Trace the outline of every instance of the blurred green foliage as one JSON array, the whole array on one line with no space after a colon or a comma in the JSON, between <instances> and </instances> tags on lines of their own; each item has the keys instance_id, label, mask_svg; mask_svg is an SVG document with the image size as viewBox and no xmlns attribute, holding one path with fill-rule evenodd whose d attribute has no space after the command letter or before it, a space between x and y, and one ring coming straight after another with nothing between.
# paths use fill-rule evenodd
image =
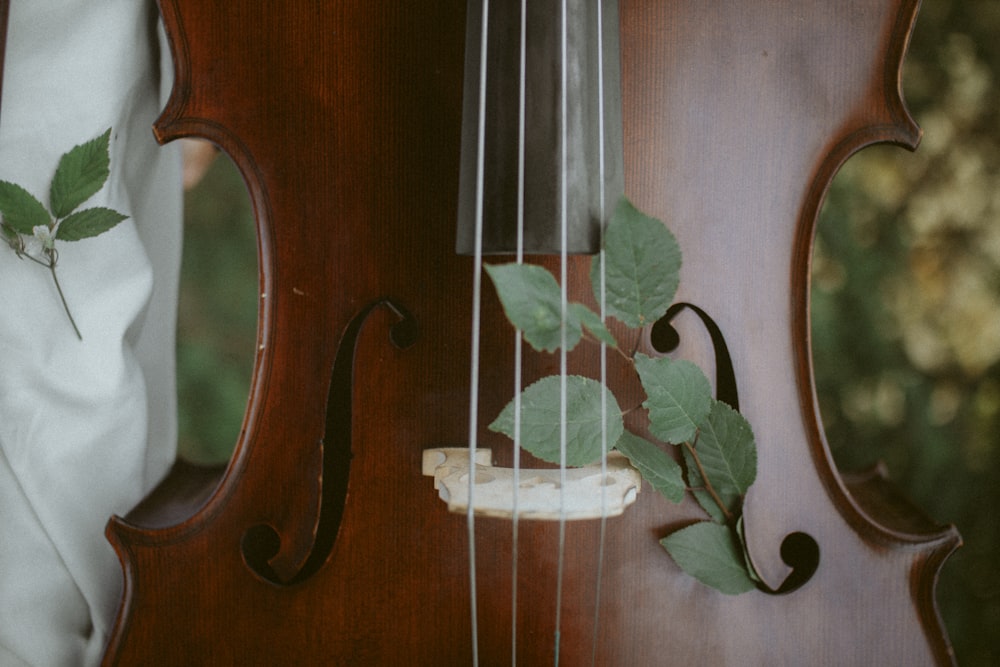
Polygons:
<instances>
[{"instance_id":1,"label":"blurred green foliage","mask_svg":"<svg viewBox=\"0 0 1000 667\"><path fill-rule=\"evenodd\" d=\"M199 185L188 192L185 203L185 232L179 305L177 354L179 415L179 454L188 460L200 463L217 463L228 458L236 442L246 407L256 339L258 280L255 230L250 203L240 175L231 161L223 157L215 161Z\"/></svg>"},{"instance_id":2,"label":"blurred green foliage","mask_svg":"<svg viewBox=\"0 0 1000 667\"><path fill-rule=\"evenodd\" d=\"M925 132L921 147L913 154L889 146L868 149L849 161L835 180L820 219L813 271L813 347L818 394L830 446L840 469L856 470L883 460L895 482L936 521L956 524L966 544L945 565L938 587L939 604L961 665L1000 665L1000 568L995 560L1000 552L1000 327L1000 87L1000 1L924 0L904 69L904 89L909 108Z\"/></svg>"},{"instance_id":3,"label":"blurred green foliage","mask_svg":"<svg viewBox=\"0 0 1000 667\"><path fill-rule=\"evenodd\" d=\"M957 525L966 543L944 567L937 592L942 613L961 665L1000 665L1000 510L1000 182L1000 3L996 0L924 0L904 72L907 102L926 135L916 154L889 147L870 148L849 161L832 185L819 223L813 275L813 343L819 399L832 452L841 469L856 470L883 460L895 482L936 520ZM188 197L178 350L182 456L204 462L225 460L236 441L244 413L254 352L258 289L254 230L249 203L238 173L229 161L221 158Z\"/></svg>"}]
</instances>

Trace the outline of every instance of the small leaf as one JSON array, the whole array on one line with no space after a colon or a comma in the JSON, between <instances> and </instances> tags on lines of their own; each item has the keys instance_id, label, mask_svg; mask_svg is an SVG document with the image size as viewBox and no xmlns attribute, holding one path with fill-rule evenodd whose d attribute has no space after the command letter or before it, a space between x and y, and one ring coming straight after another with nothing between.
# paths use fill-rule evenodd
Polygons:
<instances>
[{"instance_id":1,"label":"small leaf","mask_svg":"<svg viewBox=\"0 0 1000 667\"><path fill-rule=\"evenodd\" d=\"M663 223L638 211L624 196L619 202L605 232L603 252L592 261L591 272L592 289L599 304L602 298L601 272L603 264L607 313L634 329L661 318L671 304L678 285L681 255L676 239Z\"/></svg>"},{"instance_id":2,"label":"small leaf","mask_svg":"<svg viewBox=\"0 0 1000 667\"><path fill-rule=\"evenodd\" d=\"M743 496L755 480L757 460L754 438L750 425L742 415L721 401L713 401L709 416L700 426L696 449L701 464L713 487L722 499L731 498L737 500ZM731 511L739 508L726 503Z\"/></svg>"},{"instance_id":3,"label":"small leaf","mask_svg":"<svg viewBox=\"0 0 1000 667\"><path fill-rule=\"evenodd\" d=\"M667 443L678 444L692 439L699 425L709 413L712 401L710 384L700 369L691 362L664 357L654 359L639 353L635 358L635 365L648 398L642 405L649 410L650 433Z\"/></svg>"},{"instance_id":4,"label":"small leaf","mask_svg":"<svg viewBox=\"0 0 1000 667\"><path fill-rule=\"evenodd\" d=\"M561 322L563 318L561 304L561 290L552 273L537 265L512 263L504 265L486 265L485 269L493 282L506 314L511 323L522 332L525 340L537 350L550 352L558 349L562 343ZM567 350L573 349L583 335L580 322L567 311L566 318L566 342Z\"/></svg>"},{"instance_id":5,"label":"small leaf","mask_svg":"<svg viewBox=\"0 0 1000 667\"><path fill-rule=\"evenodd\" d=\"M585 377L571 375L566 377L566 465L580 466L592 463L601 457L603 442L607 442L609 447L619 439L624 429L621 410L614 396L602 383ZM521 394L521 446L540 459L554 463L560 463L561 384L559 376L548 376L527 387ZM503 433L514 439L514 401L511 401L489 427L493 431ZM602 395L606 401L607 427L606 441L602 439L601 417L602 411Z\"/></svg>"},{"instance_id":6,"label":"small leaf","mask_svg":"<svg viewBox=\"0 0 1000 667\"><path fill-rule=\"evenodd\" d=\"M728 527L710 522L699 522L677 531L662 539L660 543L683 570L706 585L716 589L725 594L732 595L743 593L754 589L755 585L745 566L742 551Z\"/></svg>"},{"instance_id":7,"label":"small leaf","mask_svg":"<svg viewBox=\"0 0 1000 667\"><path fill-rule=\"evenodd\" d=\"M5 223L15 231L22 234L31 235L35 226L49 226L52 221L50 216L43 204L26 190L20 186L6 181L0 181L0 210L3 214Z\"/></svg>"},{"instance_id":8,"label":"small leaf","mask_svg":"<svg viewBox=\"0 0 1000 667\"><path fill-rule=\"evenodd\" d=\"M50 186L50 202L53 214L58 219L66 217L81 204L99 191L107 180L110 166L109 147L111 129L109 128L104 134L86 143L76 146L62 156Z\"/></svg>"},{"instance_id":9,"label":"small leaf","mask_svg":"<svg viewBox=\"0 0 1000 667\"><path fill-rule=\"evenodd\" d=\"M570 315L598 339L613 348L617 348L617 341L606 327L599 316L584 305L579 303L570 303L569 306Z\"/></svg>"},{"instance_id":10,"label":"small leaf","mask_svg":"<svg viewBox=\"0 0 1000 667\"><path fill-rule=\"evenodd\" d=\"M75 241L96 236L109 230L129 217L108 208L96 207L83 210L72 214L60 222L57 229L56 238L63 241Z\"/></svg>"},{"instance_id":11,"label":"small leaf","mask_svg":"<svg viewBox=\"0 0 1000 667\"><path fill-rule=\"evenodd\" d=\"M757 459L754 438L750 425L742 415L721 401L713 401L710 414L699 426L699 433L696 446L698 457L713 488L728 511L734 514L739 512L743 497L756 478ZM690 453L686 449L684 453L687 470L688 482L696 499L714 520L721 523L725 521L724 514L710 494L703 489L705 483Z\"/></svg>"},{"instance_id":12,"label":"small leaf","mask_svg":"<svg viewBox=\"0 0 1000 667\"><path fill-rule=\"evenodd\" d=\"M684 498L685 486L680 465L653 443L626 430L616 444L615 448L624 454L647 481L663 496L675 503L679 503Z\"/></svg>"}]
</instances>

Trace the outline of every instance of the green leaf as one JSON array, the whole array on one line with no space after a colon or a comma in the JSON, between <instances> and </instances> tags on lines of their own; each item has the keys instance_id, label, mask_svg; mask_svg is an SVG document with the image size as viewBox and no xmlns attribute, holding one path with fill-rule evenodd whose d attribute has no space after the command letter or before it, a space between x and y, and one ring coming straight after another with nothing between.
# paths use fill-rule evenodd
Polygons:
<instances>
[{"instance_id":1,"label":"green leaf","mask_svg":"<svg viewBox=\"0 0 1000 667\"><path fill-rule=\"evenodd\" d=\"M537 350L552 352L562 345L561 323L562 319L561 292L559 285L549 271L537 265L512 263L504 265L486 265L485 269L493 282L506 314L511 323L522 332L525 340ZM583 335L579 321L568 312L566 316L566 340L567 350L573 349Z\"/></svg>"},{"instance_id":2,"label":"green leaf","mask_svg":"<svg viewBox=\"0 0 1000 667\"><path fill-rule=\"evenodd\" d=\"M661 318L670 306L677 289L681 264L681 253L675 238L662 222L641 213L624 196L619 202L605 232L603 253L595 258L591 267L591 283L597 302L601 302L601 271L604 264L607 313L634 329Z\"/></svg>"},{"instance_id":3,"label":"green leaf","mask_svg":"<svg viewBox=\"0 0 1000 667\"><path fill-rule=\"evenodd\" d=\"M743 593L754 589L755 585L746 568L741 548L728 527L710 522L700 522L677 531L662 539L660 543L683 570L706 585L716 589L725 594L733 595Z\"/></svg>"},{"instance_id":4,"label":"green leaf","mask_svg":"<svg viewBox=\"0 0 1000 667\"><path fill-rule=\"evenodd\" d=\"M21 186L5 181L0 181L0 211L3 215L5 223L17 232L28 235L33 234L33 228L41 225L48 226L52 221L50 215L42 203Z\"/></svg>"},{"instance_id":5,"label":"green leaf","mask_svg":"<svg viewBox=\"0 0 1000 667\"><path fill-rule=\"evenodd\" d=\"M635 356L635 365L648 398L643 404L649 411L650 431L654 436L668 443L678 444L692 439L699 425L710 412L712 400L710 384L700 369L691 362L664 357L656 359L640 354Z\"/></svg>"},{"instance_id":6,"label":"green leaf","mask_svg":"<svg viewBox=\"0 0 1000 667\"><path fill-rule=\"evenodd\" d=\"M109 230L129 217L111 209L102 207L96 207L75 212L60 222L57 229L56 239L66 241L75 241L96 236Z\"/></svg>"},{"instance_id":7,"label":"green leaf","mask_svg":"<svg viewBox=\"0 0 1000 667\"><path fill-rule=\"evenodd\" d=\"M734 514L739 512L743 497L756 478L757 455L754 438L750 425L742 415L721 401L713 401L710 415L700 424L696 448L698 458L719 498L729 512ZM714 520L721 523L725 521L724 514L712 496L703 489L705 483L690 452L684 451L688 482L697 501Z\"/></svg>"},{"instance_id":8,"label":"green leaf","mask_svg":"<svg viewBox=\"0 0 1000 667\"><path fill-rule=\"evenodd\" d=\"M624 454L647 481L663 496L675 503L679 503L684 498L685 486L680 466L662 450L654 444L626 430L616 444L615 448Z\"/></svg>"},{"instance_id":9,"label":"green leaf","mask_svg":"<svg viewBox=\"0 0 1000 667\"><path fill-rule=\"evenodd\" d=\"M566 377L566 465L580 466L592 463L600 458L602 451L602 442L607 442L609 447L619 440L624 429L621 410L614 396L602 383L585 377L571 375ZM561 384L559 376L548 376L527 387L521 394L521 446L540 459L554 463L560 463ZM514 439L514 401L512 400L489 427L493 431L503 433ZM606 441L602 439L601 417L603 396L606 403L607 425Z\"/></svg>"},{"instance_id":10,"label":"green leaf","mask_svg":"<svg viewBox=\"0 0 1000 667\"><path fill-rule=\"evenodd\" d=\"M108 177L110 168L109 145L111 129L109 128L104 134L86 143L76 146L62 156L50 186L50 202L53 214L58 220L65 217L102 188Z\"/></svg>"},{"instance_id":11,"label":"green leaf","mask_svg":"<svg viewBox=\"0 0 1000 667\"><path fill-rule=\"evenodd\" d=\"M570 303L568 307L574 323L578 322L597 338L608 345L613 348L617 348L617 342L613 336L601 320L600 316L595 313L586 306L579 303Z\"/></svg>"},{"instance_id":12,"label":"green leaf","mask_svg":"<svg viewBox=\"0 0 1000 667\"><path fill-rule=\"evenodd\" d=\"M700 426L696 449L701 464L713 487L722 498L741 498L755 481L757 460L754 438L750 425L742 415L721 401L714 401L707 419ZM733 506L728 504L728 509L733 510Z\"/></svg>"}]
</instances>

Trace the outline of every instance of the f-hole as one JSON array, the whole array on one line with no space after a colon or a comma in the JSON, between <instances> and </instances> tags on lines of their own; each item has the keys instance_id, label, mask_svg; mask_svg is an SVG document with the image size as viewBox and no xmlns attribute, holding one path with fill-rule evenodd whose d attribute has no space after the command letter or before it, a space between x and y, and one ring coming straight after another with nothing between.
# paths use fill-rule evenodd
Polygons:
<instances>
[{"instance_id":1,"label":"f-hole","mask_svg":"<svg viewBox=\"0 0 1000 667\"><path fill-rule=\"evenodd\" d=\"M722 331L710 316L700 308L690 303L679 303L671 306L664 315L650 327L650 345L658 352L666 354L675 350L680 345L680 335L671 322L683 309L689 309L699 317L709 334L714 350L716 365L716 397L734 409L739 411L738 391L731 357Z\"/></svg>"},{"instance_id":2,"label":"f-hole","mask_svg":"<svg viewBox=\"0 0 1000 667\"><path fill-rule=\"evenodd\" d=\"M246 565L259 576L277 585L292 585L306 580L318 571L326 560L336 541L346 500L352 455L352 416L354 359L356 346L367 318L378 307L388 308L398 319L389 329L389 341L399 349L406 349L415 343L419 336L419 329L415 319L404 306L388 297L371 303L356 314L344 331L339 344L331 375L327 402L325 431L322 448L321 504L313 546L300 571L289 580L281 580L268 562L280 550L280 536L271 526L264 524L254 525L246 531L240 545Z\"/></svg>"},{"instance_id":3,"label":"f-hole","mask_svg":"<svg viewBox=\"0 0 1000 667\"><path fill-rule=\"evenodd\" d=\"M662 318L655 322L650 329L650 345L658 352L666 354L677 349L681 341L680 334L671 321L686 308L698 316L710 337L715 357L716 379L716 398L739 411L739 399L735 373L725 337L719 326L704 310L690 303L678 303L670 307ZM814 538L804 532L794 532L784 538L779 552L783 561L792 570L778 589L773 589L762 583L758 583L758 588L765 593L776 595L786 594L796 590L809 581L818 568L820 557L820 549Z\"/></svg>"}]
</instances>

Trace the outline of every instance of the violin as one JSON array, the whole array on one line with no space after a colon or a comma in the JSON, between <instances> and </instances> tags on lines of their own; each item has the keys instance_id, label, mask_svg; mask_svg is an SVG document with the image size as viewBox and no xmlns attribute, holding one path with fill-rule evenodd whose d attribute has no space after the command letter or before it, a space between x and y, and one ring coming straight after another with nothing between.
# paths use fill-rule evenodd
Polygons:
<instances>
[{"instance_id":1,"label":"violin","mask_svg":"<svg viewBox=\"0 0 1000 667\"><path fill-rule=\"evenodd\" d=\"M675 506L645 488L621 514L604 520L523 521L450 512L425 470L425 449L484 447L483 469L512 467L511 441L485 428L515 393L515 333L490 289L476 290L477 257L456 252L456 221L463 190L463 108L468 92L467 36L491 21L479 0L426 0L413 4L372 0L253 2L210 0L160 0L177 76L171 98L154 128L161 142L189 136L211 140L237 164L251 197L257 226L260 275L258 347L245 421L231 461L221 472L181 464L138 508L107 527L124 569L125 591L103 665L254 664L418 665L441 664L951 664L955 660L934 604L938 570L961 540L954 528L935 525L904 500L878 472L852 477L837 472L824 439L813 383L809 321L809 267L816 219L831 178L852 154L876 142L915 148L921 136L900 95L900 72L918 0L772 1L623 0L599 3L618 20L622 189L637 207L666 222L685 253L676 309L638 332L620 332L629 345L649 356L673 355L696 362L755 428L759 474L744 504L747 551L766 586L741 595L723 595L682 572L658 543L663 536L704 516L691 499ZM587 301L591 246L557 256L548 251L524 260L562 269L572 298ZM524 384L559 370L557 356L525 350L519 367ZM609 365L606 380L627 405L642 402L641 391L619 366ZM596 346L580 346L565 362L572 372L597 374L600 361ZM489 33L496 39L518 42L510 23Z\"/></svg>"}]
</instances>

